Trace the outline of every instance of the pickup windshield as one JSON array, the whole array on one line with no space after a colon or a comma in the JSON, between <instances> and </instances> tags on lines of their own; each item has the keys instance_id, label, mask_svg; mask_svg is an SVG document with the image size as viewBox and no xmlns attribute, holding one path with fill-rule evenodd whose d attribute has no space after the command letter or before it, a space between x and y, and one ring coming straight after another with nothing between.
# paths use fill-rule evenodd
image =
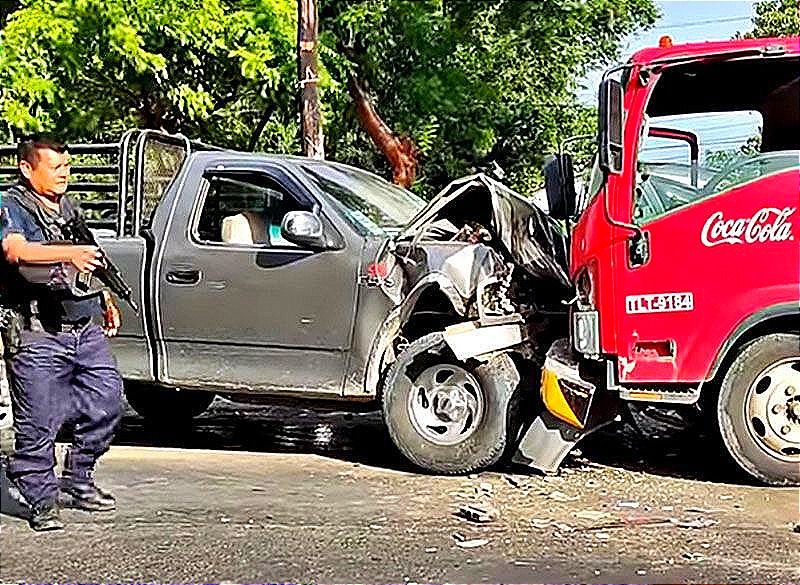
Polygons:
<instances>
[{"instance_id":1,"label":"pickup windshield","mask_svg":"<svg viewBox=\"0 0 800 585\"><path fill-rule=\"evenodd\" d=\"M307 178L322 191L331 197L340 211L362 235L384 235L398 231L408 223L425 205L424 201L410 192L367 172L346 166L321 163L304 163L299 166Z\"/></svg>"}]
</instances>

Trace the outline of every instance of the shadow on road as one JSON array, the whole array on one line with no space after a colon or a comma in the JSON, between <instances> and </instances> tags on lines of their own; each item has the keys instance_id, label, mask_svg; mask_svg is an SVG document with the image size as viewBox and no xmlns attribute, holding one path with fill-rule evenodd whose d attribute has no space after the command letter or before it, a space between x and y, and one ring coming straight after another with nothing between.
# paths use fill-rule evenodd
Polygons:
<instances>
[{"instance_id":1,"label":"shadow on road","mask_svg":"<svg viewBox=\"0 0 800 585\"><path fill-rule=\"evenodd\" d=\"M293 406L237 404L218 397L206 413L184 426L159 427L149 424L130 409L126 410L115 439L115 444L160 447L229 450L243 450L257 452L293 453L316 454L374 466L409 471L413 469L396 450L382 421L380 412L317 411Z\"/></svg>"},{"instance_id":2,"label":"shadow on road","mask_svg":"<svg viewBox=\"0 0 800 585\"><path fill-rule=\"evenodd\" d=\"M264 452L315 454L378 467L406 471L418 471L401 456L394 446L383 424L380 413L323 412L295 407L241 404L217 399L206 413L185 426L157 427L148 424L130 409L126 411L115 440L115 444L142 446ZM711 440L692 431L679 431L669 426L646 421L645 435L627 422L606 428L588 437L579 447L581 455L570 455L563 465L576 469L589 463L623 468L629 470L710 482L741 483L746 480L731 470ZM528 468L514 468L518 472Z\"/></svg>"}]
</instances>

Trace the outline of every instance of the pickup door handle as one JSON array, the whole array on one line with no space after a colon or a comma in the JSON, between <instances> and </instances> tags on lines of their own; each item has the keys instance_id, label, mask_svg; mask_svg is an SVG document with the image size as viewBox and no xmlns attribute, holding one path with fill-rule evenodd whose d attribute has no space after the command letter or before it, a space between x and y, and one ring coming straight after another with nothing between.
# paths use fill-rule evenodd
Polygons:
<instances>
[{"instance_id":1,"label":"pickup door handle","mask_svg":"<svg viewBox=\"0 0 800 585\"><path fill-rule=\"evenodd\" d=\"M197 284L200 279L200 271L196 269L189 269L187 270L175 270L167 272L166 277L168 283L181 285L190 285Z\"/></svg>"}]
</instances>

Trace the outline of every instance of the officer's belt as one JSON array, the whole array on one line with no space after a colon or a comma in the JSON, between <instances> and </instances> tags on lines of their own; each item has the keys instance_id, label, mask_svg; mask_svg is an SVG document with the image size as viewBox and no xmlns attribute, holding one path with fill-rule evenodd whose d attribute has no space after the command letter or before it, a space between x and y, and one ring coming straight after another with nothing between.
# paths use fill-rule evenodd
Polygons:
<instances>
[{"instance_id":1,"label":"officer's belt","mask_svg":"<svg viewBox=\"0 0 800 585\"><path fill-rule=\"evenodd\" d=\"M43 321L33 316L31 330L35 330L40 327L43 331L56 334L74 332L82 329L93 321L91 317L85 317L75 321L59 321L53 322L48 320Z\"/></svg>"}]
</instances>

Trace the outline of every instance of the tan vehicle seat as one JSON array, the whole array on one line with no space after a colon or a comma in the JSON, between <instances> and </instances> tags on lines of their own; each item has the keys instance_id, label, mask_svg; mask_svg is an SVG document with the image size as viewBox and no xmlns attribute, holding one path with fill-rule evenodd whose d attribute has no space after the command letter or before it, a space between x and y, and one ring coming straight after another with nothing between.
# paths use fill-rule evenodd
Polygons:
<instances>
[{"instance_id":1,"label":"tan vehicle seat","mask_svg":"<svg viewBox=\"0 0 800 585\"><path fill-rule=\"evenodd\" d=\"M268 243L268 238L266 225L264 219L257 213L249 211L245 211L238 214L224 218L222 224L222 243L248 245Z\"/></svg>"}]
</instances>

